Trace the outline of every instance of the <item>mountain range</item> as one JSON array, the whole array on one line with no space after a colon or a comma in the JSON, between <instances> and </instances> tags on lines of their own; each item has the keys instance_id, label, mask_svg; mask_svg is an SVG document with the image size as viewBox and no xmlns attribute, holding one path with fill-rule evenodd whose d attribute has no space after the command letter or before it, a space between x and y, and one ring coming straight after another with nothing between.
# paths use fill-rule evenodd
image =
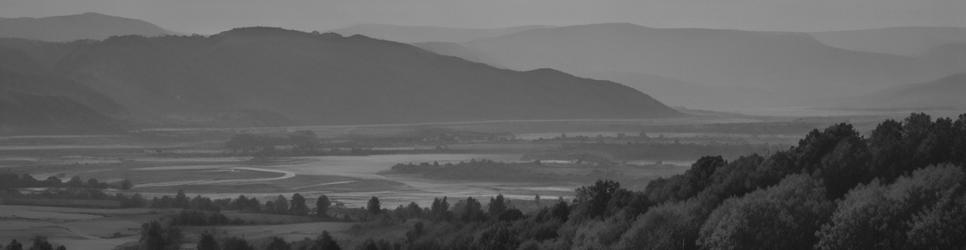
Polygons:
<instances>
[{"instance_id":1,"label":"mountain range","mask_svg":"<svg viewBox=\"0 0 966 250\"><path fill-rule=\"evenodd\" d=\"M921 56L935 48L951 44L961 44L966 43L966 28L954 27L893 27L890 28L819 32L809 33L817 40L827 45L839 48L860 51L907 56Z\"/></svg>"},{"instance_id":2,"label":"mountain range","mask_svg":"<svg viewBox=\"0 0 966 250\"><path fill-rule=\"evenodd\" d=\"M922 82L960 72L966 69L966 64L957 63L960 57L942 59L947 55L963 48L954 46L945 51L916 57L845 49L829 46L808 33L697 29L687 28L651 28L625 23L598 24L531 29L497 37L489 37L456 44L416 44L428 50L479 61L500 67L519 70L548 67L581 76L618 81L648 92L673 105L703 108L728 107L795 106L816 104L828 99L849 97L877 89L883 89L913 82ZM685 98L662 98L666 95L680 96L686 92Z\"/></svg>"},{"instance_id":3,"label":"mountain range","mask_svg":"<svg viewBox=\"0 0 966 250\"><path fill-rule=\"evenodd\" d=\"M496 37L510 34L533 29L551 27L547 26L535 25L488 29L480 28L459 28L445 27L423 26L411 26L380 24L360 24L330 31L347 36L356 35L363 35L375 38L408 43L431 42L458 43L467 42L483 38Z\"/></svg>"},{"instance_id":4,"label":"mountain range","mask_svg":"<svg viewBox=\"0 0 966 250\"><path fill-rule=\"evenodd\" d=\"M129 126L233 126L383 123L523 119L615 119L676 116L677 112L662 104L733 111L748 107L834 104L844 108L877 109L955 108L964 106L956 99L966 67L966 33L963 28L913 27L804 33L678 28L651 28L624 22L569 26L524 26L494 29L474 29L366 24L348 27L324 34L261 27L241 28L209 36L181 36L144 21L92 13L42 18L0 18L0 38L0 60L0 133L26 128L46 130L80 127L92 129Z\"/></svg>"},{"instance_id":5,"label":"mountain range","mask_svg":"<svg viewBox=\"0 0 966 250\"><path fill-rule=\"evenodd\" d=\"M45 41L59 42L86 39L101 40L112 36L127 35L157 36L173 34L175 33L148 22L140 20L106 15L97 13L82 13L84 14L34 18L0 18L0 37L17 38Z\"/></svg>"},{"instance_id":6,"label":"mountain range","mask_svg":"<svg viewBox=\"0 0 966 250\"><path fill-rule=\"evenodd\" d=\"M613 82L581 78L550 69L537 69L524 72L502 69L454 57L438 55L411 45L359 36L344 37L335 33L317 34L274 28L253 27L236 29L210 36L166 36L162 37L122 36L99 41L80 41L68 43L52 43L13 39L0 39L0 50L19 55L32 63L8 63L1 68L16 73L35 72L62 86L53 91L34 91L45 95L69 98L84 106L116 119L154 125L232 126L394 123L494 120L568 119L626 119L675 116L680 114L641 92ZM97 102L103 96L119 108Z\"/></svg>"},{"instance_id":7,"label":"mountain range","mask_svg":"<svg viewBox=\"0 0 966 250\"><path fill-rule=\"evenodd\" d=\"M966 73L962 73L927 82L899 86L860 96L838 103L838 107L854 109L887 110L917 111L926 108L938 110L944 110L959 111L966 110L966 98L963 97L966 92Z\"/></svg>"}]
</instances>

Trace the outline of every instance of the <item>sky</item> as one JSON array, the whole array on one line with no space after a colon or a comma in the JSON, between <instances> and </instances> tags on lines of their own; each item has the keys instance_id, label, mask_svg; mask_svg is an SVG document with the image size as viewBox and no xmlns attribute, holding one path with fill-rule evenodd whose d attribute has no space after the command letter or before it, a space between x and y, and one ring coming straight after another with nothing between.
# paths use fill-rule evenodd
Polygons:
<instances>
[{"instance_id":1,"label":"sky","mask_svg":"<svg viewBox=\"0 0 966 250\"><path fill-rule=\"evenodd\" d=\"M315 30L322 31L363 23L485 28L525 25L568 25L613 22L625 22L654 27L684 27L784 31L824 31L906 26L945 26L966 27L966 0L472 0L166 0L0 0L0 17L40 17L94 12L145 20L170 30L185 33L211 34L235 27L260 25L281 27L309 31Z\"/></svg>"}]
</instances>

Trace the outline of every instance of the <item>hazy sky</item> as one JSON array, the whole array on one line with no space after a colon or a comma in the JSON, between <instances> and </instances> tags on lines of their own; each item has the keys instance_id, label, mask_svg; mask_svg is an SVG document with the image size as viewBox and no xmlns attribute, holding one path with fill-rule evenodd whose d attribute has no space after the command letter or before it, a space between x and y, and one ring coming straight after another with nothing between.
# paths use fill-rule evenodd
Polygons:
<instances>
[{"instance_id":1,"label":"hazy sky","mask_svg":"<svg viewBox=\"0 0 966 250\"><path fill-rule=\"evenodd\" d=\"M258 25L277 26L305 30L326 30L359 23L380 23L466 27L498 27L535 24L552 25L564 25L609 22L627 22L656 27L690 27L798 31L836 30L896 26L955 26L966 27L966 0L472 0L169 0L0 0L0 17L34 17L94 12L142 19L172 30L187 33L210 33L222 31L232 27Z\"/></svg>"}]
</instances>

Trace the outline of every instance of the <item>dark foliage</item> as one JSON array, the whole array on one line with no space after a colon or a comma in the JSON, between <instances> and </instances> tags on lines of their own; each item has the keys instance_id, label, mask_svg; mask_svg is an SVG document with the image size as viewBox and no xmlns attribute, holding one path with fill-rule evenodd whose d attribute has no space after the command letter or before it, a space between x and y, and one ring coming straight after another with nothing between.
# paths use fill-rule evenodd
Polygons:
<instances>
[{"instance_id":1,"label":"dark foliage","mask_svg":"<svg viewBox=\"0 0 966 250\"><path fill-rule=\"evenodd\" d=\"M196 250L219 250L221 249L218 244L213 235L207 232L205 232L201 234L200 239L196 246Z\"/></svg>"},{"instance_id":2,"label":"dark foliage","mask_svg":"<svg viewBox=\"0 0 966 250\"><path fill-rule=\"evenodd\" d=\"M329 208L332 204L328 197L326 195L322 195L317 199L316 206L316 215L319 217L328 217L328 210Z\"/></svg>"},{"instance_id":3,"label":"dark foliage","mask_svg":"<svg viewBox=\"0 0 966 250\"><path fill-rule=\"evenodd\" d=\"M278 237L272 237L269 242L265 249L268 250L290 250L291 248L290 244L283 239Z\"/></svg>"},{"instance_id":4,"label":"dark foliage","mask_svg":"<svg viewBox=\"0 0 966 250\"><path fill-rule=\"evenodd\" d=\"M376 197L371 197L371 198L367 203L366 209L369 214L374 214L372 215L378 214L382 212L381 205L379 199Z\"/></svg>"},{"instance_id":5,"label":"dark foliage","mask_svg":"<svg viewBox=\"0 0 966 250\"><path fill-rule=\"evenodd\" d=\"M15 239L13 239L5 248L5 250L23 250L23 245Z\"/></svg>"},{"instance_id":6,"label":"dark foliage","mask_svg":"<svg viewBox=\"0 0 966 250\"><path fill-rule=\"evenodd\" d=\"M228 250L228 249L237 250L254 250L254 247L250 244L244 239L235 237L230 237L232 238L225 239L222 243L223 249Z\"/></svg>"},{"instance_id":7,"label":"dark foliage","mask_svg":"<svg viewBox=\"0 0 966 250\"><path fill-rule=\"evenodd\" d=\"M167 222L152 221L141 225L141 237L139 241L140 249L153 250L161 250L178 249L181 236L180 230Z\"/></svg>"},{"instance_id":8,"label":"dark foliage","mask_svg":"<svg viewBox=\"0 0 966 250\"><path fill-rule=\"evenodd\" d=\"M317 239L313 241L311 246L307 249L312 250L341 250L341 248L337 242L332 238L328 231L324 231Z\"/></svg>"}]
</instances>

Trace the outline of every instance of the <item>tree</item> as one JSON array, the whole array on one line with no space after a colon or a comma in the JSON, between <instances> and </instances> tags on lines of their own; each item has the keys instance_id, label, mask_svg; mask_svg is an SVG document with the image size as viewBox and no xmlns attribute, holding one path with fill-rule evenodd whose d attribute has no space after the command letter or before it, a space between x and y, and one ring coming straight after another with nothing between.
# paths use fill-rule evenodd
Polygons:
<instances>
[{"instance_id":1,"label":"tree","mask_svg":"<svg viewBox=\"0 0 966 250\"><path fill-rule=\"evenodd\" d=\"M449 205L447 201L447 197L443 197L442 199L434 198L434 201L430 209L430 217L435 220L447 220L449 217Z\"/></svg>"},{"instance_id":2,"label":"tree","mask_svg":"<svg viewBox=\"0 0 966 250\"><path fill-rule=\"evenodd\" d=\"M922 168L907 176L901 177L891 184L884 185L877 181L856 188L849 192L839 204L828 223L817 233L819 241L814 248L821 249L947 249L966 244L962 234L966 228L966 217L962 213L962 204L966 203L966 173L961 167L945 166Z\"/></svg>"},{"instance_id":3,"label":"tree","mask_svg":"<svg viewBox=\"0 0 966 250\"><path fill-rule=\"evenodd\" d=\"M63 186L66 184L62 182L62 180L55 176L50 176L40 183L38 184L40 185L44 186L53 187ZM35 185L39 185L37 184L35 184Z\"/></svg>"},{"instance_id":4,"label":"tree","mask_svg":"<svg viewBox=\"0 0 966 250\"><path fill-rule=\"evenodd\" d=\"M176 195L173 204L174 207L179 208L185 209L189 208L189 204L190 202L187 196L183 190L179 190Z\"/></svg>"},{"instance_id":5,"label":"tree","mask_svg":"<svg viewBox=\"0 0 966 250\"><path fill-rule=\"evenodd\" d=\"M694 198L686 201L663 204L650 209L644 214L640 216L621 237L617 244L617 249L695 249L699 231L704 218L702 208L704 200Z\"/></svg>"},{"instance_id":6,"label":"tree","mask_svg":"<svg viewBox=\"0 0 966 250\"><path fill-rule=\"evenodd\" d=\"M87 186L90 188L100 188L102 185L98 180L94 178L89 178L87 182Z\"/></svg>"},{"instance_id":7,"label":"tree","mask_svg":"<svg viewBox=\"0 0 966 250\"><path fill-rule=\"evenodd\" d=\"M916 249L953 249L957 247L966 246L966 237L962 237L966 231L966 195L963 195L964 189L962 185L960 187L948 190L944 193L942 198L933 206L918 214L909 222L910 226L907 232L907 236L910 240L909 244Z\"/></svg>"},{"instance_id":8,"label":"tree","mask_svg":"<svg viewBox=\"0 0 966 250\"><path fill-rule=\"evenodd\" d=\"M875 175L881 176L887 181L891 181L900 176L904 170L906 162L909 158L908 152L903 149L903 132L902 123L890 119L881 123L872 131L868 140L869 148L872 159L868 173L871 177Z\"/></svg>"},{"instance_id":9,"label":"tree","mask_svg":"<svg viewBox=\"0 0 966 250\"><path fill-rule=\"evenodd\" d=\"M147 223L142 224L141 233L141 237L139 241L141 249L152 250L157 250L178 249L178 241L181 236L180 231L176 228L167 223L163 224L157 221L152 221Z\"/></svg>"},{"instance_id":10,"label":"tree","mask_svg":"<svg viewBox=\"0 0 966 250\"><path fill-rule=\"evenodd\" d=\"M310 153L316 150L320 144L317 135L312 131L298 131L288 136L289 143L293 145L296 152L306 153Z\"/></svg>"},{"instance_id":11,"label":"tree","mask_svg":"<svg viewBox=\"0 0 966 250\"><path fill-rule=\"evenodd\" d=\"M405 215L409 218L419 218L423 217L423 210L419 205L414 202L411 202L406 206L405 211Z\"/></svg>"},{"instance_id":12,"label":"tree","mask_svg":"<svg viewBox=\"0 0 966 250\"><path fill-rule=\"evenodd\" d=\"M560 200L555 204L551 210L551 213L552 217L563 222L567 221L569 217L570 213L570 208L566 202L562 200Z\"/></svg>"},{"instance_id":13,"label":"tree","mask_svg":"<svg viewBox=\"0 0 966 250\"><path fill-rule=\"evenodd\" d=\"M620 189L620 184L611 180L598 180L594 185L581 187L576 190L576 203L580 210L580 214L588 218L595 218L604 216L609 202L614 193Z\"/></svg>"},{"instance_id":14,"label":"tree","mask_svg":"<svg viewBox=\"0 0 966 250\"><path fill-rule=\"evenodd\" d=\"M400 249L402 246L394 246L389 242L383 239L378 240L378 241L371 238L367 238L361 245L357 247L357 249L368 250L381 250Z\"/></svg>"},{"instance_id":15,"label":"tree","mask_svg":"<svg viewBox=\"0 0 966 250\"><path fill-rule=\"evenodd\" d=\"M29 250L54 250L54 247L49 243L45 237L41 236L35 236L32 241L32 245Z\"/></svg>"},{"instance_id":16,"label":"tree","mask_svg":"<svg viewBox=\"0 0 966 250\"><path fill-rule=\"evenodd\" d=\"M316 202L316 215L319 217L328 217L327 211L331 205L331 201L329 199L326 195L321 195Z\"/></svg>"},{"instance_id":17,"label":"tree","mask_svg":"<svg viewBox=\"0 0 966 250\"><path fill-rule=\"evenodd\" d=\"M331 236L328 231L323 231L321 235L313 242L309 250L341 250L341 248L335 240Z\"/></svg>"},{"instance_id":18,"label":"tree","mask_svg":"<svg viewBox=\"0 0 966 250\"><path fill-rule=\"evenodd\" d=\"M308 208L306 204L306 201L304 197L297 193L295 193L292 197L290 210L292 214L297 215L301 215L303 216L308 214Z\"/></svg>"},{"instance_id":19,"label":"tree","mask_svg":"<svg viewBox=\"0 0 966 250\"><path fill-rule=\"evenodd\" d=\"M842 134L837 141L815 166L813 175L818 176L824 182L831 197L840 197L857 184L872 180L867 176L868 170L869 152L865 142L854 129L850 125L846 126L840 125L832 128L840 130L832 133Z\"/></svg>"},{"instance_id":20,"label":"tree","mask_svg":"<svg viewBox=\"0 0 966 250\"><path fill-rule=\"evenodd\" d=\"M72 187L82 187L84 184L82 180L79 176L73 176L66 184L67 186Z\"/></svg>"},{"instance_id":21,"label":"tree","mask_svg":"<svg viewBox=\"0 0 966 250\"><path fill-rule=\"evenodd\" d=\"M458 217L462 220L466 222L470 222L483 220L486 218L482 209L481 203L472 197L468 197L467 199L460 203L461 206L456 206L462 209L454 209L459 211Z\"/></svg>"},{"instance_id":22,"label":"tree","mask_svg":"<svg viewBox=\"0 0 966 250\"><path fill-rule=\"evenodd\" d=\"M128 190L132 188L133 186L132 182L126 178L119 183L119 188L123 190Z\"/></svg>"},{"instance_id":23,"label":"tree","mask_svg":"<svg viewBox=\"0 0 966 250\"><path fill-rule=\"evenodd\" d=\"M500 223L491 227L482 233L476 243L478 249L488 250L511 249L516 249L520 242L520 240L516 237L517 233L510 229L507 225Z\"/></svg>"},{"instance_id":24,"label":"tree","mask_svg":"<svg viewBox=\"0 0 966 250\"><path fill-rule=\"evenodd\" d=\"M23 250L23 248L22 244L15 239L14 239L6 246L5 250Z\"/></svg>"},{"instance_id":25,"label":"tree","mask_svg":"<svg viewBox=\"0 0 966 250\"><path fill-rule=\"evenodd\" d=\"M220 250L220 248L217 242L211 233L205 232L201 234L199 242L197 244L196 249L199 250Z\"/></svg>"},{"instance_id":26,"label":"tree","mask_svg":"<svg viewBox=\"0 0 966 250\"><path fill-rule=\"evenodd\" d=\"M406 232L406 239L408 244L414 244L418 238L422 236L424 232L424 225L422 222L418 222L413 225L413 229L410 230Z\"/></svg>"},{"instance_id":27,"label":"tree","mask_svg":"<svg viewBox=\"0 0 966 250\"><path fill-rule=\"evenodd\" d=\"M274 212L278 214L284 214L288 213L288 207L289 201L283 196L282 195L278 195L275 200L273 204L274 204Z\"/></svg>"},{"instance_id":28,"label":"tree","mask_svg":"<svg viewBox=\"0 0 966 250\"><path fill-rule=\"evenodd\" d=\"M266 248L266 250L290 250L291 248L290 244L285 241L284 239L277 237L271 237L270 242Z\"/></svg>"},{"instance_id":29,"label":"tree","mask_svg":"<svg viewBox=\"0 0 966 250\"><path fill-rule=\"evenodd\" d=\"M227 250L231 249L232 250L254 250L254 249L245 239L234 237L225 240L222 245L223 245L223 249Z\"/></svg>"},{"instance_id":30,"label":"tree","mask_svg":"<svg viewBox=\"0 0 966 250\"><path fill-rule=\"evenodd\" d=\"M951 148L950 149L951 152L950 157L952 158L951 162L956 165L961 166L966 166L966 114L961 114L958 118L953 125L954 134L952 137L954 140Z\"/></svg>"},{"instance_id":31,"label":"tree","mask_svg":"<svg viewBox=\"0 0 966 250\"><path fill-rule=\"evenodd\" d=\"M377 197L373 196L374 197L371 197L367 204L367 210L369 214L373 214L373 215L381 213L381 207L379 199Z\"/></svg>"},{"instance_id":32,"label":"tree","mask_svg":"<svg viewBox=\"0 0 966 250\"><path fill-rule=\"evenodd\" d=\"M804 175L795 175L787 178L778 185L766 189L753 192L742 197L728 199L711 213L701 229L698 242L704 249L811 249L817 239L814 234L829 217L834 206L833 202L825 198L826 192L821 182Z\"/></svg>"},{"instance_id":33,"label":"tree","mask_svg":"<svg viewBox=\"0 0 966 250\"><path fill-rule=\"evenodd\" d=\"M380 250L378 245L372 238L368 238L359 246L356 248L359 250Z\"/></svg>"},{"instance_id":34,"label":"tree","mask_svg":"<svg viewBox=\"0 0 966 250\"><path fill-rule=\"evenodd\" d=\"M261 149L266 146L261 138L255 135L246 133L232 136L226 144L226 147L230 150L235 153L249 154L257 151Z\"/></svg>"},{"instance_id":35,"label":"tree","mask_svg":"<svg viewBox=\"0 0 966 250\"><path fill-rule=\"evenodd\" d=\"M499 216L507 210L507 206L504 198L502 194L497 194L499 195L495 198L491 198L490 202L488 205L488 211L491 217L497 217Z\"/></svg>"},{"instance_id":36,"label":"tree","mask_svg":"<svg viewBox=\"0 0 966 250\"><path fill-rule=\"evenodd\" d=\"M520 210L513 208L515 209L508 209L498 216L498 219L502 221L507 221L509 222L519 220L524 218L524 214Z\"/></svg>"},{"instance_id":37,"label":"tree","mask_svg":"<svg viewBox=\"0 0 966 250\"><path fill-rule=\"evenodd\" d=\"M277 212L276 210L276 206L274 201L268 200L270 201L266 201L265 206L265 211L273 213Z\"/></svg>"}]
</instances>

